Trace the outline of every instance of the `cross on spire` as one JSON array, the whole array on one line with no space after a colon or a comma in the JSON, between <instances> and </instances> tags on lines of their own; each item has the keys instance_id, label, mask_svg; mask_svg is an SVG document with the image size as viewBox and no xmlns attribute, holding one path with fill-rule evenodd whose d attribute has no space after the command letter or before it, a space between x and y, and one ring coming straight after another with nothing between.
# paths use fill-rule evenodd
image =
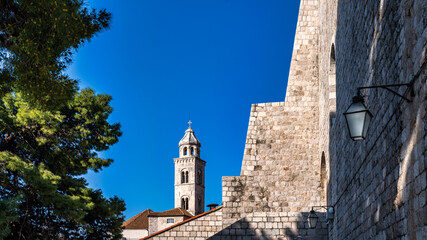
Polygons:
<instances>
[{"instance_id":1,"label":"cross on spire","mask_svg":"<svg viewBox=\"0 0 427 240\"><path fill-rule=\"evenodd\" d=\"M192 123L190 119L188 123L189 125L189 129L191 129L191 125Z\"/></svg>"}]
</instances>

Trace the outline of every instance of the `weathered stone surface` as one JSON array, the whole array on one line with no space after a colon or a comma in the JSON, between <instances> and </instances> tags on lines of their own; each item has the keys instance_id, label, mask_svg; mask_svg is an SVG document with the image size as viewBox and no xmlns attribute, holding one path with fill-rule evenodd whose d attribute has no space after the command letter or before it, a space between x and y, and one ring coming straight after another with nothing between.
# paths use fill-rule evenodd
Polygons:
<instances>
[{"instance_id":1,"label":"weathered stone surface","mask_svg":"<svg viewBox=\"0 0 427 240\"><path fill-rule=\"evenodd\" d=\"M173 239L180 239L181 236L183 240L184 239L189 240L206 239L212 236L221 230L222 230L222 209L218 209L196 219L191 220L183 224L179 224L169 230L148 238L146 239L154 239L158 240L169 237L173 237Z\"/></svg>"},{"instance_id":2,"label":"weathered stone surface","mask_svg":"<svg viewBox=\"0 0 427 240\"><path fill-rule=\"evenodd\" d=\"M335 204L336 220L330 229L329 236L334 239L423 239L422 234L426 224L427 214L422 210L426 203L423 192L427 189L425 185L426 159L426 71L425 55L427 40L427 3L422 0L398 1L394 0L361 2L362 1L339 1L337 8L338 15L336 33L336 84L337 116L329 137L324 140L329 141L330 175L328 190L328 204ZM385 90L364 90L366 104L374 115L366 140L362 142L352 142L343 130L347 127L342 114L346 109L358 87L377 85L414 82L414 96L404 87L392 89L412 99L411 103Z\"/></svg>"},{"instance_id":3,"label":"weathered stone surface","mask_svg":"<svg viewBox=\"0 0 427 240\"><path fill-rule=\"evenodd\" d=\"M223 177L223 205L221 219L215 219L215 232L203 237L211 239L302 239L368 239L427 239L427 128L426 119L427 97L426 93L427 65L426 61L427 43L427 0L344 1L332 0L301 0L300 10L285 102L252 104L241 172L240 176ZM406 87L392 88L413 101L408 102L384 89L363 90L366 104L374 115L366 141L354 142L349 138L343 113L349 105L358 87L402 83L413 83L413 93ZM307 217L311 207L325 205L335 206L334 220L326 224L324 215L319 217L322 221L316 229L307 229Z\"/></svg>"}]
</instances>

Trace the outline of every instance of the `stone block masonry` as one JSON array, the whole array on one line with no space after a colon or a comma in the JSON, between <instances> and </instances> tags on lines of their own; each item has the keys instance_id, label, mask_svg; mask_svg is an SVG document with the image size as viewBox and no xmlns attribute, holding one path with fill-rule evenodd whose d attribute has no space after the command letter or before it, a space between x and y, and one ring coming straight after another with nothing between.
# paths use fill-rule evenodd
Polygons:
<instances>
[{"instance_id":1,"label":"stone block masonry","mask_svg":"<svg viewBox=\"0 0 427 240\"><path fill-rule=\"evenodd\" d=\"M318 9L319 1L303 0L301 2L293 53L290 70L285 102L263 103L252 105L240 177L223 177L223 228L253 212L277 213L282 212L309 212L312 206L325 205L326 201L325 186L321 184L321 163L319 120L319 73L318 69L319 35Z\"/></svg>"},{"instance_id":2,"label":"stone block masonry","mask_svg":"<svg viewBox=\"0 0 427 240\"><path fill-rule=\"evenodd\" d=\"M328 203L335 205L336 215L336 223L330 227L330 239L427 239L426 158L426 90L427 68L426 60L427 38L427 0L407 0L365 1L351 0L339 1L337 6L336 55L337 118L330 134L334 137L323 139L330 142L331 173ZM357 87L377 85L407 83L412 81L414 88L413 95L404 87L394 89L412 99L408 102L385 90L367 90L363 92L367 106L374 115L366 140L362 142L352 142L343 130L347 128L342 114L349 105Z\"/></svg>"},{"instance_id":3,"label":"stone block masonry","mask_svg":"<svg viewBox=\"0 0 427 240\"><path fill-rule=\"evenodd\" d=\"M206 239L212 236L218 232L222 230L222 209L223 208L219 207L215 209L204 213L172 226L164 230L142 239L147 240L147 239L154 240L167 240L171 239L178 240L193 240Z\"/></svg>"},{"instance_id":4,"label":"stone block masonry","mask_svg":"<svg viewBox=\"0 0 427 240\"><path fill-rule=\"evenodd\" d=\"M427 0L384 0L380 1L340 0L301 0L285 102L252 104L241 172L240 176L223 177L223 207L218 211L211 225L197 221L185 223L168 234L182 234L187 239L355 239L427 239L427 93ZM347 108L356 92L357 87L404 83L413 83L413 92L403 87L394 89L412 100L408 102L385 90L363 90L366 104L374 115L366 141L354 142L349 138L343 113ZM307 228L307 217L311 206L328 205L335 207L334 220L326 224L325 217L319 213L320 224L315 230ZM158 235L166 239L181 239L170 235Z\"/></svg>"},{"instance_id":5,"label":"stone block masonry","mask_svg":"<svg viewBox=\"0 0 427 240\"><path fill-rule=\"evenodd\" d=\"M323 204L321 195L320 182L320 161L311 157L316 155L318 150L318 140L312 140L310 125L303 122L304 116L309 117L314 113L302 112L305 107L287 107L285 102L254 104L251 112L245 151L240 177L223 177L223 186L224 227L252 212L292 212L309 211L311 206Z\"/></svg>"},{"instance_id":6,"label":"stone block masonry","mask_svg":"<svg viewBox=\"0 0 427 240\"><path fill-rule=\"evenodd\" d=\"M271 239L291 239L295 238L316 239L324 239L327 234L326 225L321 223L316 230L307 229L307 216L312 206L326 205L325 184L321 184L322 171L321 166L319 119L319 77L318 64L319 42L319 0L301 0L298 22L285 102L263 103L252 105L241 172L241 176L223 177L223 204L220 226L217 233L212 235L212 239L242 239L243 236L258 239L262 236ZM178 232L186 230L186 226L191 226L189 222L176 228ZM190 231L186 237L204 237L199 235L195 236ZM166 237L166 232L155 237Z\"/></svg>"},{"instance_id":7,"label":"stone block masonry","mask_svg":"<svg viewBox=\"0 0 427 240\"><path fill-rule=\"evenodd\" d=\"M267 239L276 240L307 239L316 240L327 240L328 238L327 224L324 220L324 214L319 214L319 216L322 220L317 224L321 225L315 229L311 229L308 227L307 220L308 213L282 212L254 212L225 228L208 239L215 240L238 240L242 239L249 240Z\"/></svg>"},{"instance_id":8,"label":"stone block masonry","mask_svg":"<svg viewBox=\"0 0 427 240\"><path fill-rule=\"evenodd\" d=\"M279 239L283 240L300 239L323 240L328 239L327 224L324 220L324 214L319 213L320 220L318 229L309 229L307 222L308 213L278 212L254 212L225 228L222 227L222 213L223 209L219 208L205 214L205 215L191 219L170 228L163 232L144 238L144 240L148 239L159 240L197 240L201 239L220 240L240 240L261 239L265 237L272 240Z\"/></svg>"}]
</instances>

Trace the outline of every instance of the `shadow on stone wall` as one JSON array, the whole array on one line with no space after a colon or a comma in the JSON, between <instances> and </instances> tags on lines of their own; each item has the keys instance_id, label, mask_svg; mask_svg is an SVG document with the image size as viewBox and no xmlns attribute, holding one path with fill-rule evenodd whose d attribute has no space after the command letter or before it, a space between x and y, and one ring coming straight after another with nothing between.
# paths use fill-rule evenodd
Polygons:
<instances>
[{"instance_id":1,"label":"shadow on stone wall","mask_svg":"<svg viewBox=\"0 0 427 240\"><path fill-rule=\"evenodd\" d=\"M371 238L392 239L407 237L409 239L418 239L421 228L427 225L427 205L419 201L422 183L426 179L422 173L427 166L422 164L425 157L425 144L423 147L423 127L425 123L425 94L419 86L414 89L418 92L410 105L386 90L370 90L363 93L367 95L365 100L369 108L375 115L372 120L367 139L362 142L354 142L349 139L347 127L342 113L348 106L355 89L362 86L403 83L411 81L411 74L418 65L412 62L420 52L415 49L419 40L414 33L417 29L414 25L414 18L419 12L412 1L398 1L386 0L363 3L363 7L359 7L359 1L338 1L338 22L336 45L342 51L337 51L336 61L337 65L336 77L338 115L334 128L330 130L330 136L335 136L329 143L330 163L330 177L328 185L328 203L335 206L336 217L331 236L335 239L346 239ZM359 36L357 41L346 36ZM395 59L400 59L399 66L395 66ZM421 76L416 82L422 81L427 76ZM367 24L352 19L364 19ZM383 69L387 69L387 76L383 74ZM406 53L399 57L400 52ZM403 93L403 87L398 92ZM426 69L425 63L421 68ZM349 9L353 10L350 14Z\"/></svg>"},{"instance_id":2,"label":"shadow on stone wall","mask_svg":"<svg viewBox=\"0 0 427 240\"><path fill-rule=\"evenodd\" d=\"M270 240L276 240L280 239L287 240L298 240L302 239L313 240L327 240L327 225L325 221L325 217L323 213L318 213L319 221L316 229L309 229L307 221L308 212L303 213L299 213L288 215L288 213L263 213L268 216L257 216L245 217L225 228L221 231L209 238L209 240L259 239ZM292 216L294 215L300 215L298 216Z\"/></svg>"}]
</instances>

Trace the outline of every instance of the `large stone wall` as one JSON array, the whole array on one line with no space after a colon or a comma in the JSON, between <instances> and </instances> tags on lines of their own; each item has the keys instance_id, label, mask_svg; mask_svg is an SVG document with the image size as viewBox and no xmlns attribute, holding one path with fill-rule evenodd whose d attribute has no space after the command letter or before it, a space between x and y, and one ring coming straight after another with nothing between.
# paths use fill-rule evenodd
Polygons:
<instances>
[{"instance_id":1,"label":"large stone wall","mask_svg":"<svg viewBox=\"0 0 427 240\"><path fill-rule=\"evenodd\" d=\"M255 104L252 106L241 172L241 176L223 177L223 206L220 217L215 220L215 229L208 230L208 236L202 236L204 229L187 239L326 239L328 234L329 239L427 239L427 128L426 119L427 97L426 93L427 65L426 61L427 45L427 0L382 0L378 1L342 0L301 0L299 16L285 102ZM411 98L411 103L383 89L363 91L367 106L374 115L366 141L354 142L349 138L343 113L350 104L357 87L413 82L413 94L404 87L396 88L399 93ZM326 205L335 207L334 220L326 224L324 215L319 217L323 222L315 230L307 229L307 217L311 206ZM189 222L177 228L176 234L190 230Z\"/></svg>"},{"instance_id":2,"label":"large stone wall","mask_svg":"<svg viewBox=\"0 0 427 240\"><path fill-rule=\"evenodd\" d=\"M227 226L208 239L213 240L256 240L260 239L279 240L305 239L318 240L327 240L328 238L327 223L323 220L325 219L324 214L319 214L320 220L316 229L310 229L308 226L307 219L308 213L282 212L254 212Z\"/></svg>"},{"instance_id":3,"label":"large stone wall","mask_svg":"<svg viewBox=\"0 0 427 240\"><path fill-rule=\"evenodd\" d=\"M194 219L189 219L172 227L166 231L160 233L150 237L145 238L143 239L158 240L167 240L171 239L176 240L195 240L206 239L221 231L222 227L222 210L223 209L219 208L206 213L202 216L198 217Z\"/></svg>"},{"instance_id":4,"label":"large stone wall","mask_svg":"<svg viewBox=\"0 0 427 240\"><path fill-rule=\"evenodd\" d=\"M254 104L252 108L244 157L241 176L233 177L223 177L223 194L224 228L252 212L308 212L311 206L320 205L324 203L320 193L320 161L314 157L318 152L317 140L312 140L310 124L305 124L302 116L298 116L305 107L287 107L285 102ZM303 112L308 117L314 113L308 112ZM298 121L299 117L303 119Z\"/></svg>"},{"instance_id":5,"label":"large stone wall","mask_svg":"<svg viewBox=\"0 0 427 240\"><path fill-rule=\"evenodd\" d=\"M326 198L320 182L321 174L321 164L319 150L319 125L318 40L319 27L318 16L318 1L312 0L301 0L297 27L285 102L265 103L252 105L241 172L239 177L223 177L223 196L224 228L253 212L309 212L312 205L325 205Z\"/></svg>"},{"instance_id":6,"label":"large stone wall","mask_svg":"<svg viewBox=\"0 0 427 240\"><path fill-rule=\"evenodd\" d=\"M316 229L311 229L308 227L307 220L308 213L282 212L254 212L224 228L222 226L222 213L223 209L218 209L196 219L191 219L168 230L144 239L157 240L199 240L203 239L218 240L240 240L244 239L253 240L263 239L264 238L273 240L278 239L284 240L299 239L326 240L328 237L327 224L324 219L324 214L319 214L320 220Z\"/></svg>"},{"instance_id":7,"label":"large stone wall","mask_svg":"<svg viewBox=\"0 0 427 240\"><path fill-rule=\"evenodd\" d=\"M337 0L330 0L328 1L319 1L319 22L321 23L319 29L319 50L318 54L319 78L319 126L320 136L319 147L321 162L321 184L324 191L323 196L325 197L327 192L330 175L330 157L329 146L330 140L334 137L329 133L334 124L336 119L336 68L335 45L336 17Z\"/></svg>"},{"instance_id":8,"label":"large stone wall","mask_svg":"<svg viewBox=\"0 0 427 240\"><path fill-rule=\"evenodd\" d=\"M427 197L426 193L427 169L426 149L427 145L426 128L426 87L427 69L426 65L427 33L427 0L394 0L368 1L350 0L338 2L336 40L336 76L337 98L337 116L334 126L331 130L331 138L323 139L330 142L331 173L328 203L335 206L335 220L330 229L330 239L427 239ZM366 141L354 142L348 137L346 124L342 114L349 105L357 87L376 85L405 83L414 81L414 96L407 92L405 87L395 88L398 92L411 98L413 102L408 102L384 89L364 91L367 106L374 115Z\"/></svg>"}]
</instances>

